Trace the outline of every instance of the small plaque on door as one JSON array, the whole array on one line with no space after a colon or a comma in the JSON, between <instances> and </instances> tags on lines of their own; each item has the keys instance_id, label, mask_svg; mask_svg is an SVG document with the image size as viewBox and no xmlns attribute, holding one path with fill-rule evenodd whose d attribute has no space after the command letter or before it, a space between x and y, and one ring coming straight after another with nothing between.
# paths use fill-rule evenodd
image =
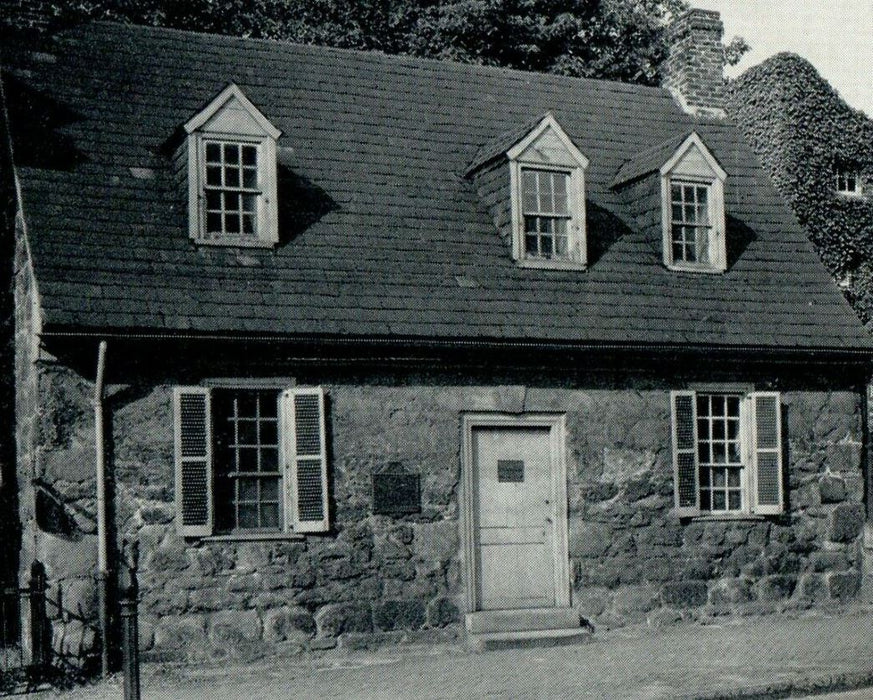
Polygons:
<instances>
[{"instance_id":1,"label":"small plaque on door","mask_svg":"<svg viewBox=\"0 0 873 700\"><path fill-rule=\"evenodd\" d=\"M498 478L498 482L520 483L524 481L524 462L521 460L498 460L497 464Z\"/></svg>"}]
</instances>

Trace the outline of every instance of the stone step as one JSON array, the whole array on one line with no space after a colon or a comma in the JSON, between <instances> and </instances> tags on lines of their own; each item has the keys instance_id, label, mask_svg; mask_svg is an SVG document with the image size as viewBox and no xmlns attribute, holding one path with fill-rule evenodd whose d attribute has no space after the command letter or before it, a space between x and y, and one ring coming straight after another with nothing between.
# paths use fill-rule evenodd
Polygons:
<instances>
[{"instance_id":1,"label":"stone step","mask_svg":"<svg viewBox=\"0 0 873 700\"><path fill-rule=\"evenodd\" d=\"M537 630L518 632L507 632L468 634L467 639L467 645L472 651L480 652L504 649L550 647L577 644L588 642L592 636L590 630L578 627L574 629L559 629Z\"/></svg>"},{"instance_id":2,"label":"stone step","mask_svg":"<svg viewBox=\"0 0 873 700\"><path fill-rule=\"evenodd\" d=\"M482 611L467 614L465 620L467 633L474 634L516 632L524 632L530 630L561 630L566 629L579 630L580 620L578 611L571 607L546 608Z\"/></svg>"}]
</instances>

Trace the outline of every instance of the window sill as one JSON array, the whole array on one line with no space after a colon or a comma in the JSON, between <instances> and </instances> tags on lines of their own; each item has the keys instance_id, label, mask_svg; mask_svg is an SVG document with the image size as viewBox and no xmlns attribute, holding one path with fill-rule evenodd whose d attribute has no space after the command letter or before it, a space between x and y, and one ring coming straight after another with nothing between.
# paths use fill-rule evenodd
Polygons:
<instances>
[{"instance_id":1,"label":"window sill","mask_svg":"<svg viewBox=\"0 0 873 700\"><path fill-rule=\"evenodd\" d=\"M838 197L848 199L857 200L865 198L865 193L862 191L840 191L838 189L835 193Z\"/></svg>"},{"instance_id":2,"label":"window sill","mask_svg":"<svg viewBox=\"0 0 873 700\"><path fill-rule=\"evenodd\" d=\"M546 260L530 259L522 259L517 261L517 265L521 268L540 269L574 270L583 271L587 270L587 265L577 261Z\"/></svg>"},{"instance_id":3,"label":"window sill","mask_svg":"<svg viewBox=\"0 0 873 700\"><path fill-rule=\"evenodd\" d=\"M268 541L300 541L305 540L304 535L296 533L232 533L228 534L205 536L198 539L203 542L245 542Z\"/></svg>"},{"instance_id":4,"label":"window sill","mask_svg":"<svg viewBox=\"0 0 873 700\"><path fill-rule=\"evenodd\" d=\"M198 246L226 247L271 249L276 246L276 242L271 240L246 238L240 237L222 237L220 238L193 238L192 241Z\"/></svg>"},{"instance_id":5,"label":"window sill","mask_svg":"<svg viewBox=\"0 0 873 700\"><path fill-rule=\"evenodd\" d=\"M701 266L689 265L678 265L672 263L667 265L668 269L675 272L701 273L706 274L722 274L726 271L723 269L700 265Z\"/></svg>"},{"instance_id":6,"label":"window sill","mask_svg":"<svg viewBox=\"0 0 873 700\"><path fill-rule=\"evenodd\" d=\"M723 521L727 522L742 521L762 521L766 519L764 515L749 513L739 513L735 514L727 513L714 513L695 516L690 518L692 522L719 522Z\"/></svg>"}]
</instances>

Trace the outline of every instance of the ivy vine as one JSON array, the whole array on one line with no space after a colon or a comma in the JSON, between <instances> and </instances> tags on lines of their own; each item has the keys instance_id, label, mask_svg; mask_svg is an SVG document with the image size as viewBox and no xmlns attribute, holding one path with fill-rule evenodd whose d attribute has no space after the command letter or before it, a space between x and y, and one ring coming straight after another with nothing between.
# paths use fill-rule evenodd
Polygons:
<instances>
[{"instance_id":1,"label":"ivy vine","mask_svg":"<svg viewBox=\"0 0 873 700\"><path fill-rule=\"evenodd\" d=\"M851 108L805 59L791 53L780 53L748 71L730 83L728 91L728 110L789 204L830 272L839 281L847 280L846 296L864 322L873 326L873 121L862 112ZM864 188L864 197L850 197L836 193L836 168L847 168L860 173Z\"/></svg>"}]
</instances>

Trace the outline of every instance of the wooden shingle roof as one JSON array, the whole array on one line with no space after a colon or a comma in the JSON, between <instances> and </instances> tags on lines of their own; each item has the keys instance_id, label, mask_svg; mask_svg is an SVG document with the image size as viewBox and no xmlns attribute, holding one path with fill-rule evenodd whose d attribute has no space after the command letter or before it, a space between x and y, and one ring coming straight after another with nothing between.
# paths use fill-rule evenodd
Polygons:
<instances>
[{"instance_id":1,"label":"wooden shingle roof","mask_svg":"<svg viewBox=\"0 0 873 700\"><path fill-rule=\"evenodd\" d=\"M58 34L49 52L8 55L5 79L25 214L47 332L79 329L424 339L750 346L768 348L867 350L872 344L738 131L731 124L685 116L666 90L433 61L113 24L94 24ZM229 83L235 83L283 134L279 142L280 245L273 251L196 247L187 236L187 204L172 171L171 154L183 124ZM591 163L586 174L590 263L587 271L524 269L516 266L466 172L478 152L550 111ZM727 172L728 270L723 276L672 272L662 266L661 239L637 230L611 183L623 164L658 145L680 139L695 129Z\"/></svg>"},{"instance_id":2,"label":"wooden shingle roof","mask_svg":"<svg viewBox=\"0 0 873 700\"><path fill-rule=\"evenodd\" d=\"M634 155L622 165L612 182L613 186L618 186L660 169L676 152L690 134L681 132L678 136L674 135L663 142Z\"/></svg>"}]
</instances>

